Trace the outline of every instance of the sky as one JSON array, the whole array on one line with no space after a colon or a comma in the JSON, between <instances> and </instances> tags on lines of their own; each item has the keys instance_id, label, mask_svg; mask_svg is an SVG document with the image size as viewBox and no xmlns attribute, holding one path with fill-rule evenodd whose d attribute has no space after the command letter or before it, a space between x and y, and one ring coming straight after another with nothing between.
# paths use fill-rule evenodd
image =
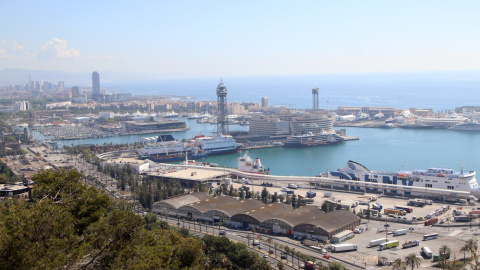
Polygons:
<instances>
[{"instance_id":1,"label":"sky","mask_svg":"<svg viewBox=\"0 0 480 270\"><path fill-rule=\"evenodd\" d=\"M463 70L480 70L480 1L444 1L440 0L368 1L192 1L63 1L48 0L44 1L0 0L0 70L13 68L75 72L90 72L96 70L100 72L146 73L165 78L315 74Z\"/></svg>"}]
</instances>

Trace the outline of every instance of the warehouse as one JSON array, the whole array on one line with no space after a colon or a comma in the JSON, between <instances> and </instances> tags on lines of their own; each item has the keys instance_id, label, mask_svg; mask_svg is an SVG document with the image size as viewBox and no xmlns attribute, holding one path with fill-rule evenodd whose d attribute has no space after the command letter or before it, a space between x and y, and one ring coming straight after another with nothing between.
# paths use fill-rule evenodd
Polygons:
<instances>
[{"instance_id":1,"label":"warehouse","mask_svg":"<svg viewBox=\"0 0 480 270\"><path fill-rule=\"evenodd\" d=\"M228 225L239 228L250 229L255 228L259 231L270 232L281 234L302 236L325 241L330 239L336 234L345 230L351 230L360 224L360 218L351 212L344 210L339 210L327 213L315 206L305 206L294 209L290 204L278 203L265 204L258 200L251 199L241 200L228 196L224 196L212 197L205 193L199 192L180 196L155 203L152 209L154 213L182 218L189 220L197 220L212 223L217 223L221 221Z\"/></svg>"}]
</instances>

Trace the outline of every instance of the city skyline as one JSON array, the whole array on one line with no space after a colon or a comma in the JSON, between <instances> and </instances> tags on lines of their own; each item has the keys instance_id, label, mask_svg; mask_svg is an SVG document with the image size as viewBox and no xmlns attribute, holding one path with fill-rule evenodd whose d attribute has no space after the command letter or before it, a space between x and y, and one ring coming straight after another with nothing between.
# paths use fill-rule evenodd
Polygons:
<instances>
[{"instance_id":1,"label":"city skyline","mask_svg":"<svg viewBox=\"0 0 480 270\"><path fill-rule=\"evenodd\" d=\"M46 4L34 1L0 2L0 10L4 11L0 19L2 25L9 25L0 36L0 70L16 68L39 70L56 70L70 72L132 72L131 77L142 77L140 73L147 73L154 78L172 78L314 74L464 70L480 70L480 53L477 49L480 45L476 27L480 22L477 12L480 6L477 1L463 1L459 4L447 1L404 1L400 3L376 1L366 3L351 1L340 2L306 1L298 3L262 1L256 2L228 3L217 1L179 3L168 2L110 3L77 3L50 1Z\"/></svg>"}]
</instances>

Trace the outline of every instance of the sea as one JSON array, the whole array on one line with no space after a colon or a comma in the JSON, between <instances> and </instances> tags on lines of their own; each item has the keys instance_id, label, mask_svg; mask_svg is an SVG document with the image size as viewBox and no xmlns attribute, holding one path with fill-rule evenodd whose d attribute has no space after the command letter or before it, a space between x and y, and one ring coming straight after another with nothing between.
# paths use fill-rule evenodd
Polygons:
<instances>
[{"instance_id":1,"label":"sea","mask_svg":"<svg viewBox=\"0 0 480 270\"><path fill-rule=\"evenodd\" d=\"M427 72L405 73L298 75L282 76L234 77L166 80L134 82L103 83L101 87L107 87L136 95L162 95L187 96L194 100L216 100L216 88L221 79L228 89L227 102L260 102L262 97L267 96L270 106L283 106L293 109L306 109L312 107L312 87L319 87L320 108L335 109L341 106L381 106L402 109L417 108L432 109L437 112L453 111L456 107L467 106L480 106L480 71L457 72ZM389 172L436 167L452 168L456 170L480 170L480 132L475 132L429 129L391 129L346 127L347 135L359 137L359 140L349 141L334 145L311 148L297 149L280 147L250 150L249 155L253 158L260 158L264 166L270 169L274 175L312 176L342 167L350 160L358 162L372 170ZM141 137L157 136L158 133L78 140L61 141L60 145L119 143L129 143L138 142ZM187 131L172 133L176 139L188 139L200 134L208 135L216 129L214 125L197 123L193 120L183 119L191 129ZM237 158L245 154L244 152L228 155L209 157L203 161L230 167L237 167ZM229 130L248 130L247 126L231 125Z\"/></svg>"}]
</instances>

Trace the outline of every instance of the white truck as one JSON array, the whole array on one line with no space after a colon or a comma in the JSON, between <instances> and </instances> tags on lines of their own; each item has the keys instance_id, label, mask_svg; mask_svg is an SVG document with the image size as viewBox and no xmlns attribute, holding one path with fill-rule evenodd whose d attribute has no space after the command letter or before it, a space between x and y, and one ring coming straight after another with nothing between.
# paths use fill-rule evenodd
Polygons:
<instances>
[{"instance_id":1,"label":"white truck","mask_svg":"<svg viewBox=\"0 0 480 270\"><path fill-rule=\"evenodd\" d=\"M293 189L298 189L298 186L295 184L290 183L289 185L288 183L288 188Z\"/></svg>"},{"instance_id":2,"label":"white truck","mask_svg":"<svg viewBox=\"0 0 480 270\"><path fill-rule=\"evenodd\" d=\"M432 258L433 253L432 252L428 247L422 247L422 249L421 249L424 254L427 258Z\"/></svg>"},{"instance_id":3,"label":"white truck","mask_svg":"<svg viewBox=\"0 0 480 270\"><path fill-rule=\"evenodd\" d=\"M374 247L386 242L387 239L385 238L381 238L379 239L371 240L369 243L368 247Z\"/></svg>"},{"instance_id":4,"label":"white truck","mask_svg":"<svg viewBox=\"0 0 480 270\"><path fill-rule=\"evenodd\" d=\"M406 235L407 233L407 229L401 229L399 230L395 230L393 233L394 236Z\"/></svg>"},{"instance_id":5,"label":"white truck","mask_svg":"<svg viewBox=\"0 0 480 270\"><path fill-rule=\"evenodd\" d=\"M356 251L358 247L356 244L351 244L345 243L343 244L339 244L331 245L330 248L332 252L336 252L351 251Z\"/></svg>"}]
</instances>

